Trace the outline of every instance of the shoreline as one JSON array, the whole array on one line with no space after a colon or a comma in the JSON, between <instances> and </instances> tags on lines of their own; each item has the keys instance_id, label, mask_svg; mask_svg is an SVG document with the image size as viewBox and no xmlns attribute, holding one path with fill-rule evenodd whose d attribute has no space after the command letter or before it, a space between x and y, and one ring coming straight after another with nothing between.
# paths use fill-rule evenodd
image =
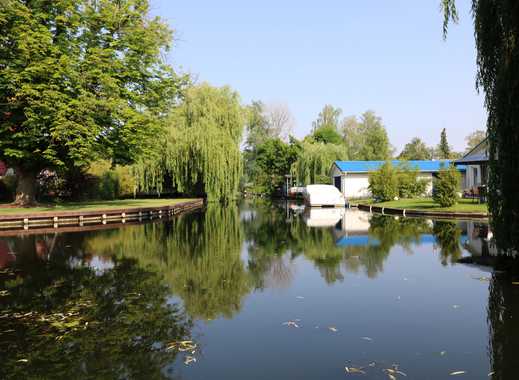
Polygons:
<instances>
[{"instance_id":1,"label":"shoreline","mask_svg":"<svg viewBox=\"0 0 519 380\"><path fill-rule=\"evenodd\" d=\"M89 225L103 225L116 223L118 222L123 224L132 221L139 221L172 216L196 209L202 208L204 204L204 200L199 198L163 206L139 207L127 207L91 210L79 211L45 211L29 213L9 214L0 215L0 231L16 231L20 232L50 227L55 230L60 230L60 227L83 227Z\"/></svg>"},{"instance_id":2,"label":"shoreline","mask_svg":"<svg viewBox=\"0 0 519 380\"><path fill-rule=\"evenodd\" d=\"M471 212L445 211L432 211L412 209L406 209L373 205L365 204L352 204L351 207L356 207L360 210L377 213L384 215L414 216L440 218L459 219L489 219L489 213Z\"/></svg>"}]
</instances>

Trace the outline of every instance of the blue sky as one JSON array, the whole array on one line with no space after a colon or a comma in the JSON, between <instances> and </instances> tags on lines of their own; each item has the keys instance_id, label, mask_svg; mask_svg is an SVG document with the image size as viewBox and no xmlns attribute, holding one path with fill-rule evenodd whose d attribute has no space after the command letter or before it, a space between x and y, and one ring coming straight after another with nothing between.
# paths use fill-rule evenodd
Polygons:
<instances>
[{"instance_id":1,"label":"blue sky","mask_svg":"<svg viewBox=\"0 0 519 380\"><path fill-rule=\"evenodd\" d=\"M239 92L245 104L253 100L285 103L296 120L295 135L301 137L310 132L311 124L325 104L342 107L344 115L358 115L368 109L374 110L383 120L393 145L399 150L415 135L432 145L438 144L441 128L446 128L450 144L458 151L465 148L464 136L477 129L484 129L486 116L482 96L475 91L475 52L472 21L470 13L470 0L458 0L461 22L450 27L447 41L442 40L442 16L439 9L440 0L387 0L255 1L203 1L151 0L153 14L163 17L175 31L176 43L168 59L177 69L194 74L199 82L206 81L217 86L228 85Z\"/></svg>"}]
</instances>

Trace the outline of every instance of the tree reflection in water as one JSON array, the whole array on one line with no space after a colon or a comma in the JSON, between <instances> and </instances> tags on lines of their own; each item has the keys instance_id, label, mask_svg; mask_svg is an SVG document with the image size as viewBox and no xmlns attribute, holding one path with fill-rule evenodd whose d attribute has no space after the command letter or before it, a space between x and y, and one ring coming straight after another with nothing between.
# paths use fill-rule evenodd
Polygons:
<instances>
[{"instance_id":1,"label":"tree reflection in water","mask_svg":"<svg viewBox=\"0 0 519 380\"><path fill-rule=\"evenodd\" d=\"M419 243L422 235L431 233L430 223L423 219L415 219L399 218L375 215L371 217L369 228L366 232L368 243L361 245L339 246L332 227L308 227L300 217L287 216L282 205L261 201L255 203L254 212L251 217L244 221L244 228L248 245L249 261L248 265L255 287L261 288L265 286L264 281L274 263L280 263L280 258L288 254L291 260L301 255L313 262L326 282L330 284L344 279L341 266L345 271L355 273L363 268L369 277L375 277L383 268L383 263L389 254L391 248L398 244L409 251L411 243ZM290 267L284 263L284 273L290 273ZM276 283L282 284L285 277L281 276Z\"/></svg>"},{"instance_id":2,"label":"tree reflection in water","mask_svg":"<svg viewBox=\"0 0 519 380\"><path fill-rule=\"evenodd\" d=\"M443 266L447 265L448 263L455 264L460 259L462 254L460 242L461 234L461 230L456 222L450 221L434 221L433 233L435 237L436 243L439 247L440 251L440 259Z\"/></svg>"},{"instance_id":3,"label":"tree reflection in water","mask_svg":"<svg viewBox=\"0 0 519 380\"><path fill-rule=\"evenodd\" d=\"M489 354L491 363L491 367L494 374L490 377L494 380L508 380L517 379L519 371L519 362L516 355L519 351L519 325L514 317L519 315L519 286L511 283L517 281L519 271L517 269L517 258L515 261L515 269L511 272L494 272L491 278L489 289L488 313L489 339Z\"/></svg>"},{"instance_id":4,"label":"tree reflection in water","mask_svg":"<svg viewBox=\"0 0 519 380\"><path fill-rule=\"evenodd\" d=\"M51 373L53 378L126 378L159 379L171 374L163 374L163 368L174 361L177 353L166 350L166 345L172 341L189 339L192 323L177 305L167 302L170 292L159 275L138 265L135 259L121 258L107 258L95 264L96 258L80 249L84 242L78 234L71 240L65 240L67 235L31 236L6 241L17 258L11 267L2 269L0 283L2 291L1 336L2 365L0 369L0 377L16 379L45 378ZM78 253L75 257L65 252Z\"/></svg>"},{"instance_id":5,"label":"tree reflection in water","mask_svg":"<svg viewBox=\"0 0 519 380\"><path fill-rule=\"evenodd\" d=\"M231 317L240 310L243 297L250 292L250 280L240 256L243 239L243 234L237 206L233 204L222 207L211 203L205 212L200 212L179 216L165 223L148 224L134 228L128 228L102 234L97 234L87 241L87 247L97 252L113 253L120 257L132 257L160 271L171 287L173 293L181 298L189 315L194 318L213 319L220 316Z\"/></svg>"}]
</instances>

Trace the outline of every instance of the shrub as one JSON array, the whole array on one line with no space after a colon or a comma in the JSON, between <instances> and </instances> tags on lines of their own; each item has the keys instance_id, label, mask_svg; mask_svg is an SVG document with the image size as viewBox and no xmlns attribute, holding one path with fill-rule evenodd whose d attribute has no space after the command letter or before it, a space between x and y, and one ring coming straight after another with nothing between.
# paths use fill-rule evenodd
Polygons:
<instances>
[{"instance_id":1,"label":"shrub","mask_svg":"<svg viewBox=\"0 0 519 380\"><path fill-rule=\"evenodd\" d=\"M448 168L441 168L436 179L434 180L433 197L434 202L438 203L442 207L450 207L456 204L458 199L458 194L460 183L460 175L456 168L452 165Z\"/></svg>"},{"instance_id":2,"label":"shrub","mask_svg":"<svg viewBox=\"0 0 519 380\"><path fill-rule=\"evenodd\" d=\"M401 198L411 198L423 195L425 192L427 185L427 181L423 179L418 178L419 173L417 169L412 169L406 164L403 164L398 168L397 179L398 196Z\"/></svg>"},{"instance_id":3,"label":"shrub","mask_svg":"<svg viewBox=\"0 0 519 380\"><path fill-rule=\"evenodd\" d=\"M396 171L392 166L391 162L386 162L377 170L373 172L369 173L369 189L372 195L376 200L383 201L388 201L393 199L398 196L398 176Z\"/></svg>"},{"instance_id":4,"label":"shrub","mask_svg":"<svg viewBox=\"0 0 519 380\"><path fill-rule=\"evenodd\" d=\"M90 188L85 190L88 198L98 198L108 200L132 196L134 194L136 182L130 171L129 167L123 166L115 166L113 169L109 161L97 161L91 165L86 175L94 178L88 183L91 183Z\"/></svg>"},{"instance_id":5,"label":"shrub","mask_svg":"<svg viewBox=\"0 0 519 380\"><path fill-rule=\"evenodd\" d=\"M15 175L10 174L3 176L0 180L0 201L5 202L9 202L14 200L15 193L16 189L17 180Z\"/></svg>"}]
</instances>

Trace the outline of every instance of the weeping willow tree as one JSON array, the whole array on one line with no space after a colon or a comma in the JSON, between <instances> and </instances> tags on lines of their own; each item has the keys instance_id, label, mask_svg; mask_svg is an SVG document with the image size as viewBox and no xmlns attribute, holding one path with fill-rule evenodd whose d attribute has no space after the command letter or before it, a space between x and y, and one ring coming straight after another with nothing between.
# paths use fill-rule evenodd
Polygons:
<instances>
[{"instance_id":1,"label":"weeping willow tree","mask_svg":"<svg viewBox=\"0 0 519 380\"><path fill-rule=\"evenodd\" d=\"M206 196L209 201L228 200L236 196L242 172L242 157L239 149L244 123L243 110L240 103L238 94L227 87L217 88L203 84L188 89L182 104L171 112L166 134L156 146L157 150L154 154L135 165L135 172L139 189L146 192L156 191L160 194L168 184L177 192L191 195Z\"/></svg>"},{"instance_id":2,"label":"weeping willow tree","mask_svg":"<svg viewBox=\"0 0 519 380\"><path fill-rule=\"evenodd\" d=\"M307 142L302 142L302 150L297 160L292 166L292 175L297 178L297 182L303 184L326 183L330 183L329 172L334 161L346 159L347 155L346 148L341 145Z\"/></svg>"},{"instance_id":3,"label":"weeping willow tree","mask_svg":"<svg viewBox=\"0 0 519 380\"><path fill-rule=\"evenodd\" d=\"M483 89L485 94L485 103L488 113L487 125L489 144L489 205L494 234L498 246L503 249L519 251L519 196L519 152L517 148L519 142L519 2L515 0L472 0L472 11L474 22L477 53L477 87ZM450 21L457 22L458 16L454 0L442 0L441 4L444 11L444 34Z\"/></svg>"}]
</instances>

